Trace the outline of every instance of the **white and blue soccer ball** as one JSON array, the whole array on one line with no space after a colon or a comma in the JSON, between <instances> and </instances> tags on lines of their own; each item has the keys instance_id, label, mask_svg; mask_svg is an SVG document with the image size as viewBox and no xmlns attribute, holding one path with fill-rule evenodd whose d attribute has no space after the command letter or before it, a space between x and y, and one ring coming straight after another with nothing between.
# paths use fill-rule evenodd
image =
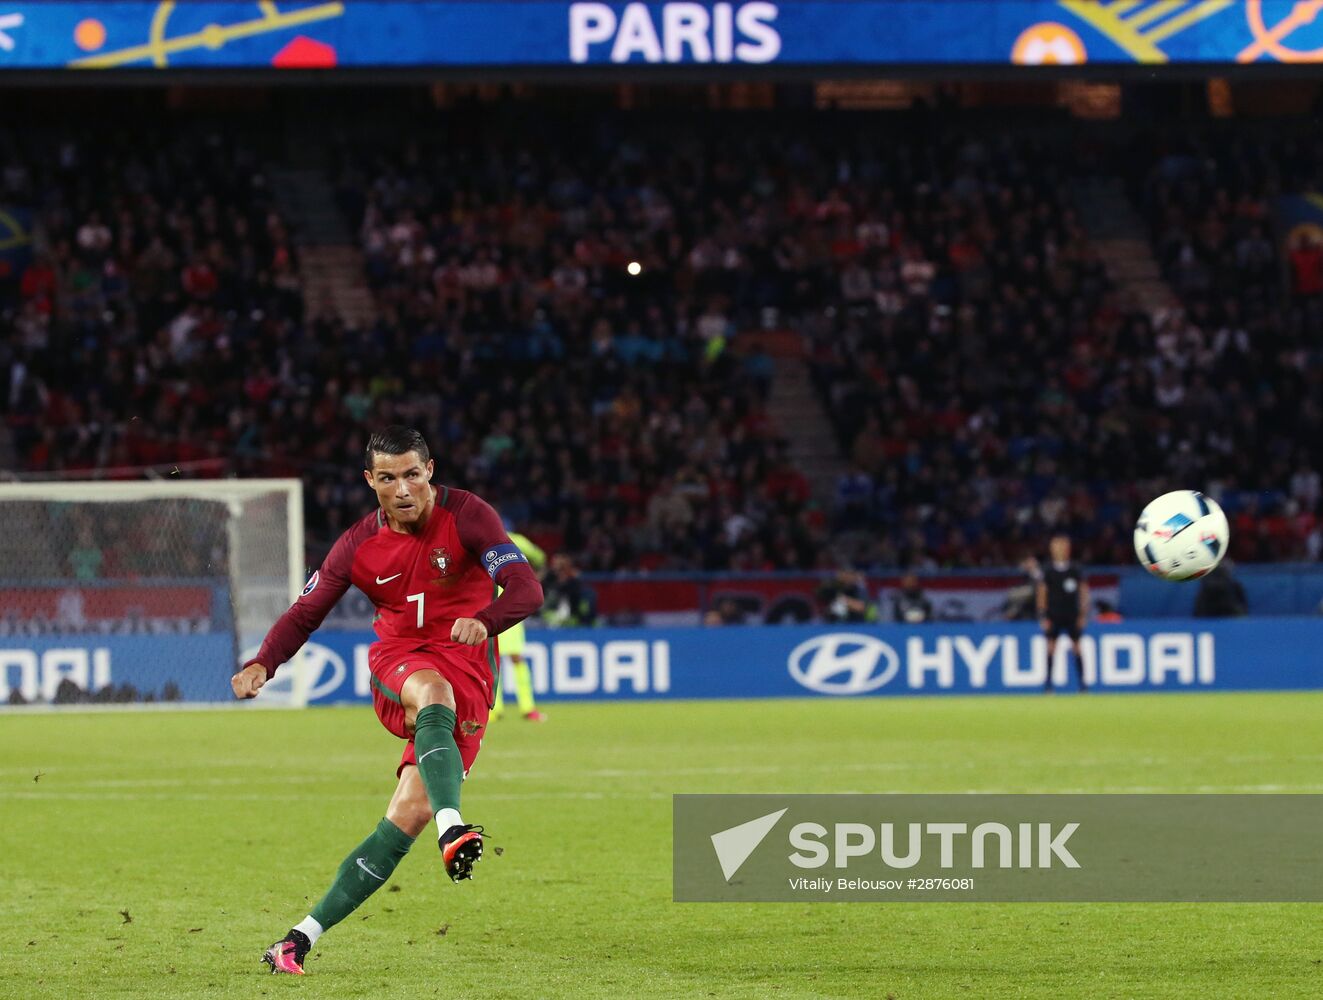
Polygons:
<instances>
[{"instance_id":1,"label":"white and blue soccer ball","mask_svg":"<svg viewBox=\"0 0 1323 1000\"><path fill-rule=\"evenodd\" d=\"M1225 555L1229 540L1229 528L1225 514L1217 503L1198 491L1179 490L1164 494L1148 504L1138 518L1134 533L1134 547L1140 562L1148 571L1161 578L1176 581L1196 579L1209 573Z\"/></svg>"}]
</instances>

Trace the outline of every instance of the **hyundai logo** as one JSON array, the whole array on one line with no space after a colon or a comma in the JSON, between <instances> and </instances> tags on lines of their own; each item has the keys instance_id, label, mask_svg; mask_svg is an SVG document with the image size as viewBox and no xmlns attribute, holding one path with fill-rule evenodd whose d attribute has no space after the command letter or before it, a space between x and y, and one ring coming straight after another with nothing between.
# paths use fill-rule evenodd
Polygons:
<instances>
[{"instance_id":1,"label":"hyundai logo","mask_svg":"<svg viewBox=\"0 0 1323 1000\"><path fill-rule=\"evenodd\" d=\"M299 664L301 671L307 675L307 699L310 703L338 689L345 679L347 671L344 661L338 654L326 646L310 642L305 644Z\"/></svg>"},{"instance_id":2,"label":"hyundai logo","mask_svg":"<svg viewBox=\"0 0 1323 1000\"><path fill-rule=\"evenodd\" d=\"M293 664L284 665L272 680L264 687L263 692L273 703L287 700L291 693L293 677L296 672L306 684L306 700L311 702L335 692L345 680L348 668L340 655L326 646L313 642L307 642ZM258 646L243 651L240 662L245 662L258 654Z\"/></svg>"},{"instance_id":3,"label":"hyundai logo","mask_svg":"<svg viewBox=\"0 0 1323 1000\"><path fill-rule=\"evenodd\" d=\"M817 636L798 645L789 655L788 668L792 677L803 686L818 693L836 695L862 694L876 690L888 683L899 670L899 658L890 645L871 636L857 633L833 633Z\"/></svg>"}]
</instances>

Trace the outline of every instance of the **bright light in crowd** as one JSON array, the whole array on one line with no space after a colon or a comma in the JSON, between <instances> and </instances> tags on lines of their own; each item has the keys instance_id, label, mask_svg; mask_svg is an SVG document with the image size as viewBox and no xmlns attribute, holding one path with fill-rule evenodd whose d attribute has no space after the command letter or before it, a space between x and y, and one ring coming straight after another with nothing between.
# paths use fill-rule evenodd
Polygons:
<instances>
[{"instance_id":1,"label":"bright light in crowd","mask_svg":"<svg viewBox=\"0 0 1323 1000\"><path fill-rule=\"evenodd\" d=\"M627 271L630 276L638 276L642 270L641 264L637 261L631 261L627 266Z\"/></svg>"}]
</instances>

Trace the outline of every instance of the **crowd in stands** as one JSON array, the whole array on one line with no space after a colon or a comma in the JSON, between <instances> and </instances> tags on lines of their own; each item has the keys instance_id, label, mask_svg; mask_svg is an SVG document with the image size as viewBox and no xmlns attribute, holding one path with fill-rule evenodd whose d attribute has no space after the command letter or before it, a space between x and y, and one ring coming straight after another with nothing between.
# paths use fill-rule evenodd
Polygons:
<instances>
[{"instance_id":1,"label":"crowd in stands","mask_svg":"<svg viewBox=\"0 0 1323 1000\"><path fill-rule=\"evenodd\" d=\"M1144 333L1152 348L1148 364L1154 384L1154 411L1161 418L1186 480L1204 483L1226 508L1232 526L1233 552L1245 560L1318 559L1323 543L1318 519L1323 512L1323 230L1323 215L1307 198L1323 183L1323 147L1312 137L1237 131L1225 127L1146 139L1127 160L1131 196L1151 225L1154 250L1181 306L1157 316Z\"/></svg>"},{"instance_id":2,"label":"crowd in stands","mask_svg":"<svg viewBox=\"0 0 1323 1000\"><path fill-rule=\"evenodd\" d=\"M859 537L879 565L1009 565L1039 545L1053 530L1070 530L1088 562L1119 562L1131 558L1125 513L1135 504L1138 471L1156 465L1152 448L1140 453L1117 447L1131 435L1131 413L1117 412L1111 424L1101 418L1102 372L1127 351L1136 351L1100 264L1075 218L1058 154L1031 142L1003 139L994 142L952 141L909 151L910 171L878 179L864 176L838 192L833 209L840 232L835 295L802 318L813 372L853 467L837 486L836 527ZM1144 390L1127 385L1108 405L1121 409Z\"/></svg>"},{"instance_id":3,"label":"crowd in stands","mask_svg":"<svg viewBox=\"0 0 1323 1000\"><path fill-rule=\"evenodd\" d=\"M1020 142L974 143L937 151L926 177L891 214L891 242L873 247L860 238L841 271L837 300L801 324L812 345L811 363L855 468L838 485L836 527L859 529L881 565L1009 564L1055 529L1070 532L1085 563L1124 563L1130 558L1129 513L1166 490L1195 485L1222 499L1232 520L1233 553L1245 560L1319 559L1323 544L1319 523L1323 430L1323 241L1307 235L1292 252L1289 287L1278 257L1269 198L1284 188L1308 191L1323 174L1323 156L1313 144L1210 142L1200 149L1170 153L1171 140L1148 137L1117 156L1118 172L1141 175L1131 188L1136 204L1153 224L1154 248L1182 305L1150 316L1113 288L1075 218L1065 152ZM838 210L864 233L868 224L866 188Z\"/></svg>"},{"instance_id":4,"label":"crowd in stands","mask_svg":"<svg viewBox=\"0 0 1323 1000\"><path fill-rule=\"evenodd\" d=\"M783 440L766 412L772 360L736 336L791 294L777 254L797 255L781 212L782 182L772 178L772 136L761 166L757 148L730 150L701 138L568 135L563 120L544 128L496 129L458 141L450 134L411 139L392 148L344 149L338 178L342 201L361 234L368 273L388 326L413 330L407 353L412 379L441 417L438 453L456 478L494 500L506 517L577 553L584 570L812 568L830 557L825 515L810 505L811 486L787 459Z\"/></svg>"},{"instance_id":5,"label":"crowd in stands","mask_svg":"<svg viewBox=\"0 0 1323 1000\"><path fill-rule=\"evenodd\" d=\"M143 131L88 136L27 134L0 136L0 203L29 221L32 241L2 263L0 287L8 334L0 338L0 467L32 473L78 472L160 465L188 470L200 463L225 472L236 449L256 432L279 426L282 410L268 405L293 368L288 344L304 336L296 254L286 224L273 205L256 153L217 132L170 138Z\"/></svg>"},{"instance_id":6,"label":"crowd in stands","mask_svg":"<svg viewBox=\"0 0 1323 1000\"><path fill-rule=\"evenodd\" d=\"M361 330L301 299L295 244L264 177L263 158L232 135L104 142L64 137L48 148L0 141L0 203L31 209L41 236L31 261L0 280L0 299L14 322L0 341L0 467L47 473L168 465L187 473L303 476L309 537L322 551L371 500L354 465L370 428L391 421L423 427L437 458L437 479L478 491L523 531L586 571L1012 565L1059 529L1070 531L1084 562L1128 563L1130 518L1152 495L1179 484L1235 490L1273 482L1292 503L1230 505L1256 542L1240 559L1318 557L1318 295L1273 298L1281 269L1254 222L1228 229L1216 259L1254 277L1237 296L1220 270L1201 288L1178 281L1189 305L1178 319L1141 316L1111 286L1070 205L1070 157L1027 139L838 126L830 117L798 122L732 116L683 123L649 116L464 116L392 139L340 144L329 169L363 256L379 319ZM792 462L767 406L773 367L760 333L796 330L851 469L824 506ZM1188 206L1223 205L1157 190L1204 237Z\"/></svg>"},{"instance_id":7,"label":"crowd in stands","mask_svg":"<svg viewBox=\"0 0 1323 1000\"><path fill-rule=\"evenodd\" d=\"M1144 501L1140 470L1163 467L1161 446L1131 447L1146 385L1139 378L1105 406L1080 401L1103 393L1102 367L1145 343L1109 295L1105 275L1073 217L1056 156L1030 142L1003 138L987 143L943 134L913 137L745 124L737 143L724 130L566 136L559 131L416 139L344 159L339 185L348 214L359 221L372 283L385 310L428 329L427 344L465 343L500 354L505 370L548 371L560 392L585 354L619 372L604 380L589 369L575 394L596 396L595 435L625 445L625 463L590 463L607 492L627 484L630 496L591 512L598 543L587 546L591 569L621 568L651 554L660 567L764 569L832 565L983 565L1012 563L1060 526L1072 529L1088 559L1115 562L1131 559L1127 515ZM765 425L757 391L768 362L754 353L712 387L719 393L743 390L766 444L752 475L732 477L730 457L703 461L709 434L689 432L689 475L656 458L647 436L613 434L619 401L673 356L679 391L644 391L667 413L717 358L728 359L733 333L771 327L798 330L854 471L839 483L834 507L819 511L808 505L810 485L773 464L776 429ZM524 374L524 397L547 391ZM1112 418L1101 430L1086 425L1093 414Z\"/></svg>"}]
</instances>

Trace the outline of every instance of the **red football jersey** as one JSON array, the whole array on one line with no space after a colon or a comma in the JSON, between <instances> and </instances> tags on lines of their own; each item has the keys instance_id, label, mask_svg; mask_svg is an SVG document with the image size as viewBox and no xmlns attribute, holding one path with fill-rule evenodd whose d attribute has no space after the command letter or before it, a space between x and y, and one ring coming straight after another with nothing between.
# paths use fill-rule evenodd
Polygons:
<instances>
[{"instance_id":1,"label":"red football jersey","mask_svg":"<svg viewBox=\"0 0 1323 1000\"><path fill-rule=\"evenodd\" d=\"M491 644L499 633L537 610L542 601L541 588L520 549L510 540L497 514L485 501L470 492L443 486L433 489L437 500L422 531L415 533L394 532L380 509L363 518L342 534L317 572L309 579L298 601L273 625L253 662L264 664L269 675L298 650L352 584L369 597L376 609L373 627L381 643L404 651L438 645L460 648L450 637L456 618L477 618L486 626Z\"/></svg>"}]
</instances>

